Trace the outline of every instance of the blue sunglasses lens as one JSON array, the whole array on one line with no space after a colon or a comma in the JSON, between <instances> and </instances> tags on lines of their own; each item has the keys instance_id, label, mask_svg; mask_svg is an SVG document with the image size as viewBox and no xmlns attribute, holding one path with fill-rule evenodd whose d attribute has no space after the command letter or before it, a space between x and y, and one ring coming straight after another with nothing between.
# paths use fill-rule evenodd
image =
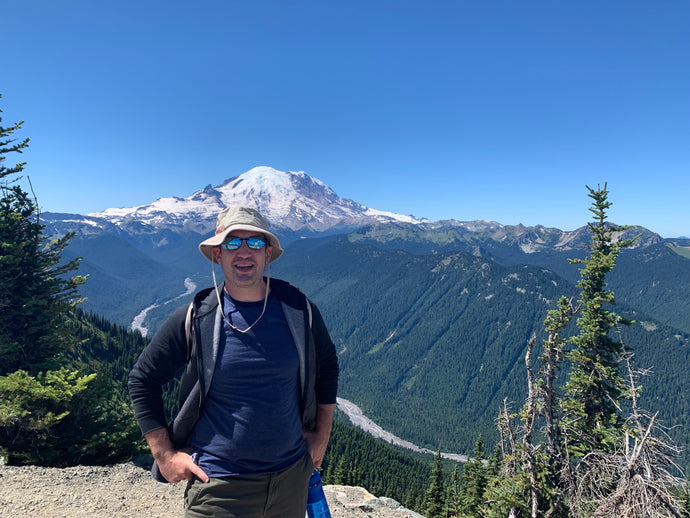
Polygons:
<instances>
[{"instance_id":1,"label":"blue sunglasses lens","mask_svg":"<svg viewBox=\"0 0 690 518\"><path fill-rule=\"evenodd\" d=\"M236 237L220 245L224 248L228 250L236 250L240 248L243 241L246 242L248 247L256 250L264 248L266 246L266 242L262 239L257 237L251 237L245 239Z\"/></svg>"}]
</instances>

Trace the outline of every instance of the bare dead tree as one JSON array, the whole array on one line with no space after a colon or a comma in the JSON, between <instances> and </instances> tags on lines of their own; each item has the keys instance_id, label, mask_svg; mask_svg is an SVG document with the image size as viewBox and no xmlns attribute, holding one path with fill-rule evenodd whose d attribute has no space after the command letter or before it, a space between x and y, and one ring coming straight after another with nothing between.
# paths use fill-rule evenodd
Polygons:
<instances>
[{"instance_id":1,"label":"bare dead tree","mask_svg":"<svg viewBox=\"0 0 690 518\"><path fill-rule=\"evenodd\" d=\"M507 397L505 398L497 419L497 425L500 436L500 446L503 454L502 473L502 478L507 479L517 477L519 472L517 444L512 424L512 420L516 417L510 413ZM518 518L521 512L515 507L511 507L508 512L508 518Z\"/></svg>"},{"instance_id":2,"label":"bare dead tree","mask_svg":"<svg viewBox=\"0 0 690 518\"><path fill-rule=\"evenodd\" d=\"M535 462L535 455L536 449L532 441L532 437L537 416L537 404L538 392L537 387L534 381L534 376L531 364L531 358L533 349L537 336L533 334L528 342L525 360L528 382L528 393L523 420L523 445L521 458L522 464L522 468L528 476L530 485L530 509L532 518L537 518L539 506L539 492L537 486L537 476Z\"/></svg>"},{"instance_id":3,"label":"bare dead tree","mask_svg":"<svg viewBox=\"0 0 690 518\"><path fill-rule=\"evenodd\" d=\"M515 436L512 426L512 420L507 399L506 397L503 402L503 407L500 409L497 421L497 426L499 431L501 448L503 457L506 461L503 465L504 475L513 475L516 473L515 464L515 459L517 455Z\"/></svg>"},{"instance_id":4,"label":"bare dead tree","mask_svg":"<svg viewBox=\"0 0 690 518\"><path fill-rule=\"evenodd\" d=\"M683 472L676 460L680 452L668 435L665 428L658 423L658 413L651 415L640 408L638 398L639 393L638 380L640 376L648 374L649 370L635 370L632 365L632 353L624 351L623 361L626 365L631 399L631 407L621 439L619 448L613 452L593 452L582 459L577 467L577 494L572 503L575 516L591 516L595 518L682 518L682 507L668 488L682 483Z\"/></svg>"}]
</instances>

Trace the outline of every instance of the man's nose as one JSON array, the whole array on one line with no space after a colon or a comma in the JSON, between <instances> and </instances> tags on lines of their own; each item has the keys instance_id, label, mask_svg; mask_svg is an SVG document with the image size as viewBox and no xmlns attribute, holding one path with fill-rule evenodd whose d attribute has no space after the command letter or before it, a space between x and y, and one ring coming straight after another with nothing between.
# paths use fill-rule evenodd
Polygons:
<instances>
[{"instance_id":1,"label":"man's nose","mask_svg":"<svg viewBox=\"0 0 690 518\"><path fill-rule=\"evenodd\" d=\"M240 246L237 250L237 252L250 253L252 249L248 247L247 240L242 240Z\"/></svg>"}]
</instances>

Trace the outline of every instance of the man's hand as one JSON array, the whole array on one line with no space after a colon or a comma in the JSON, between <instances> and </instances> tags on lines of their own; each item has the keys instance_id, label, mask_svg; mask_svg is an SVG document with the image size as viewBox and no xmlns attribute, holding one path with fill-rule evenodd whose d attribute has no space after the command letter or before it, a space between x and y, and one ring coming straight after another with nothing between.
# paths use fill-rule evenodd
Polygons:
<instances>
[{"instance_id":1,"label":"man's hand","mask_svg":"<svg viewBox=\"0 0 690 518\"><path fill-rule=\"evenodd\" d=\"M162 457L155 458L159 469L164 478L169 482L174 484L183 480L192 480L196 475L203 483L208 482L209 478L201 468L194 463L190 455L184 452L178 451L172 451L171 454L167 454Z\"/></svg>"},{"instance_id":2,"label":"man's hand","mask_svg":"<svg viewBox=\"0 0 690 518\"><path fill-rule=\"evenodd\" d=\"M174 484L184 480L192 480L196 476L204 483L208 482L209 478L201 468L194 463L190 455L184 452L176 450L173 447L167 429L163 428L152 431L146 434L145 437L160 471L164 478L169 482Z\"/></svg>"},{"instance_id":3,"label":"man's hand","mask_svg":"<svg viewBox=\"0 0 690 518\"><path fill-rule=\"evenodd\" d=\"M303 437L305 441L307 449L312 458L315 469L320 467L324 457L330 437L332 425L333 416L335 409L335 404L324 405L320 404L318 410L316 428L314 431L307 431L303 432Z\"/></svg>"}]
</instances>

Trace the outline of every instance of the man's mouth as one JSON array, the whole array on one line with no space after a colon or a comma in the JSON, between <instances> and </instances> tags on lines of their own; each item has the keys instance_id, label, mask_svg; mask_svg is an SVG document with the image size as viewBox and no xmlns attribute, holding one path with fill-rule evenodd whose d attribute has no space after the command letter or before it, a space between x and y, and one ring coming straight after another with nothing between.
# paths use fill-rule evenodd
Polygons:
<instances>
[{"instance_id":1,"label":"man's mouth","mask_svg":"<svg viewBox=\"0 0 690 518\"><path fill-rule=\"evenodd\" d=\"M250 271L254 268L254 264L246 264L243 263L239 264L235 264L234 266L237 270L241 272L246 273Z\"/></svg>"}]
</instances>

